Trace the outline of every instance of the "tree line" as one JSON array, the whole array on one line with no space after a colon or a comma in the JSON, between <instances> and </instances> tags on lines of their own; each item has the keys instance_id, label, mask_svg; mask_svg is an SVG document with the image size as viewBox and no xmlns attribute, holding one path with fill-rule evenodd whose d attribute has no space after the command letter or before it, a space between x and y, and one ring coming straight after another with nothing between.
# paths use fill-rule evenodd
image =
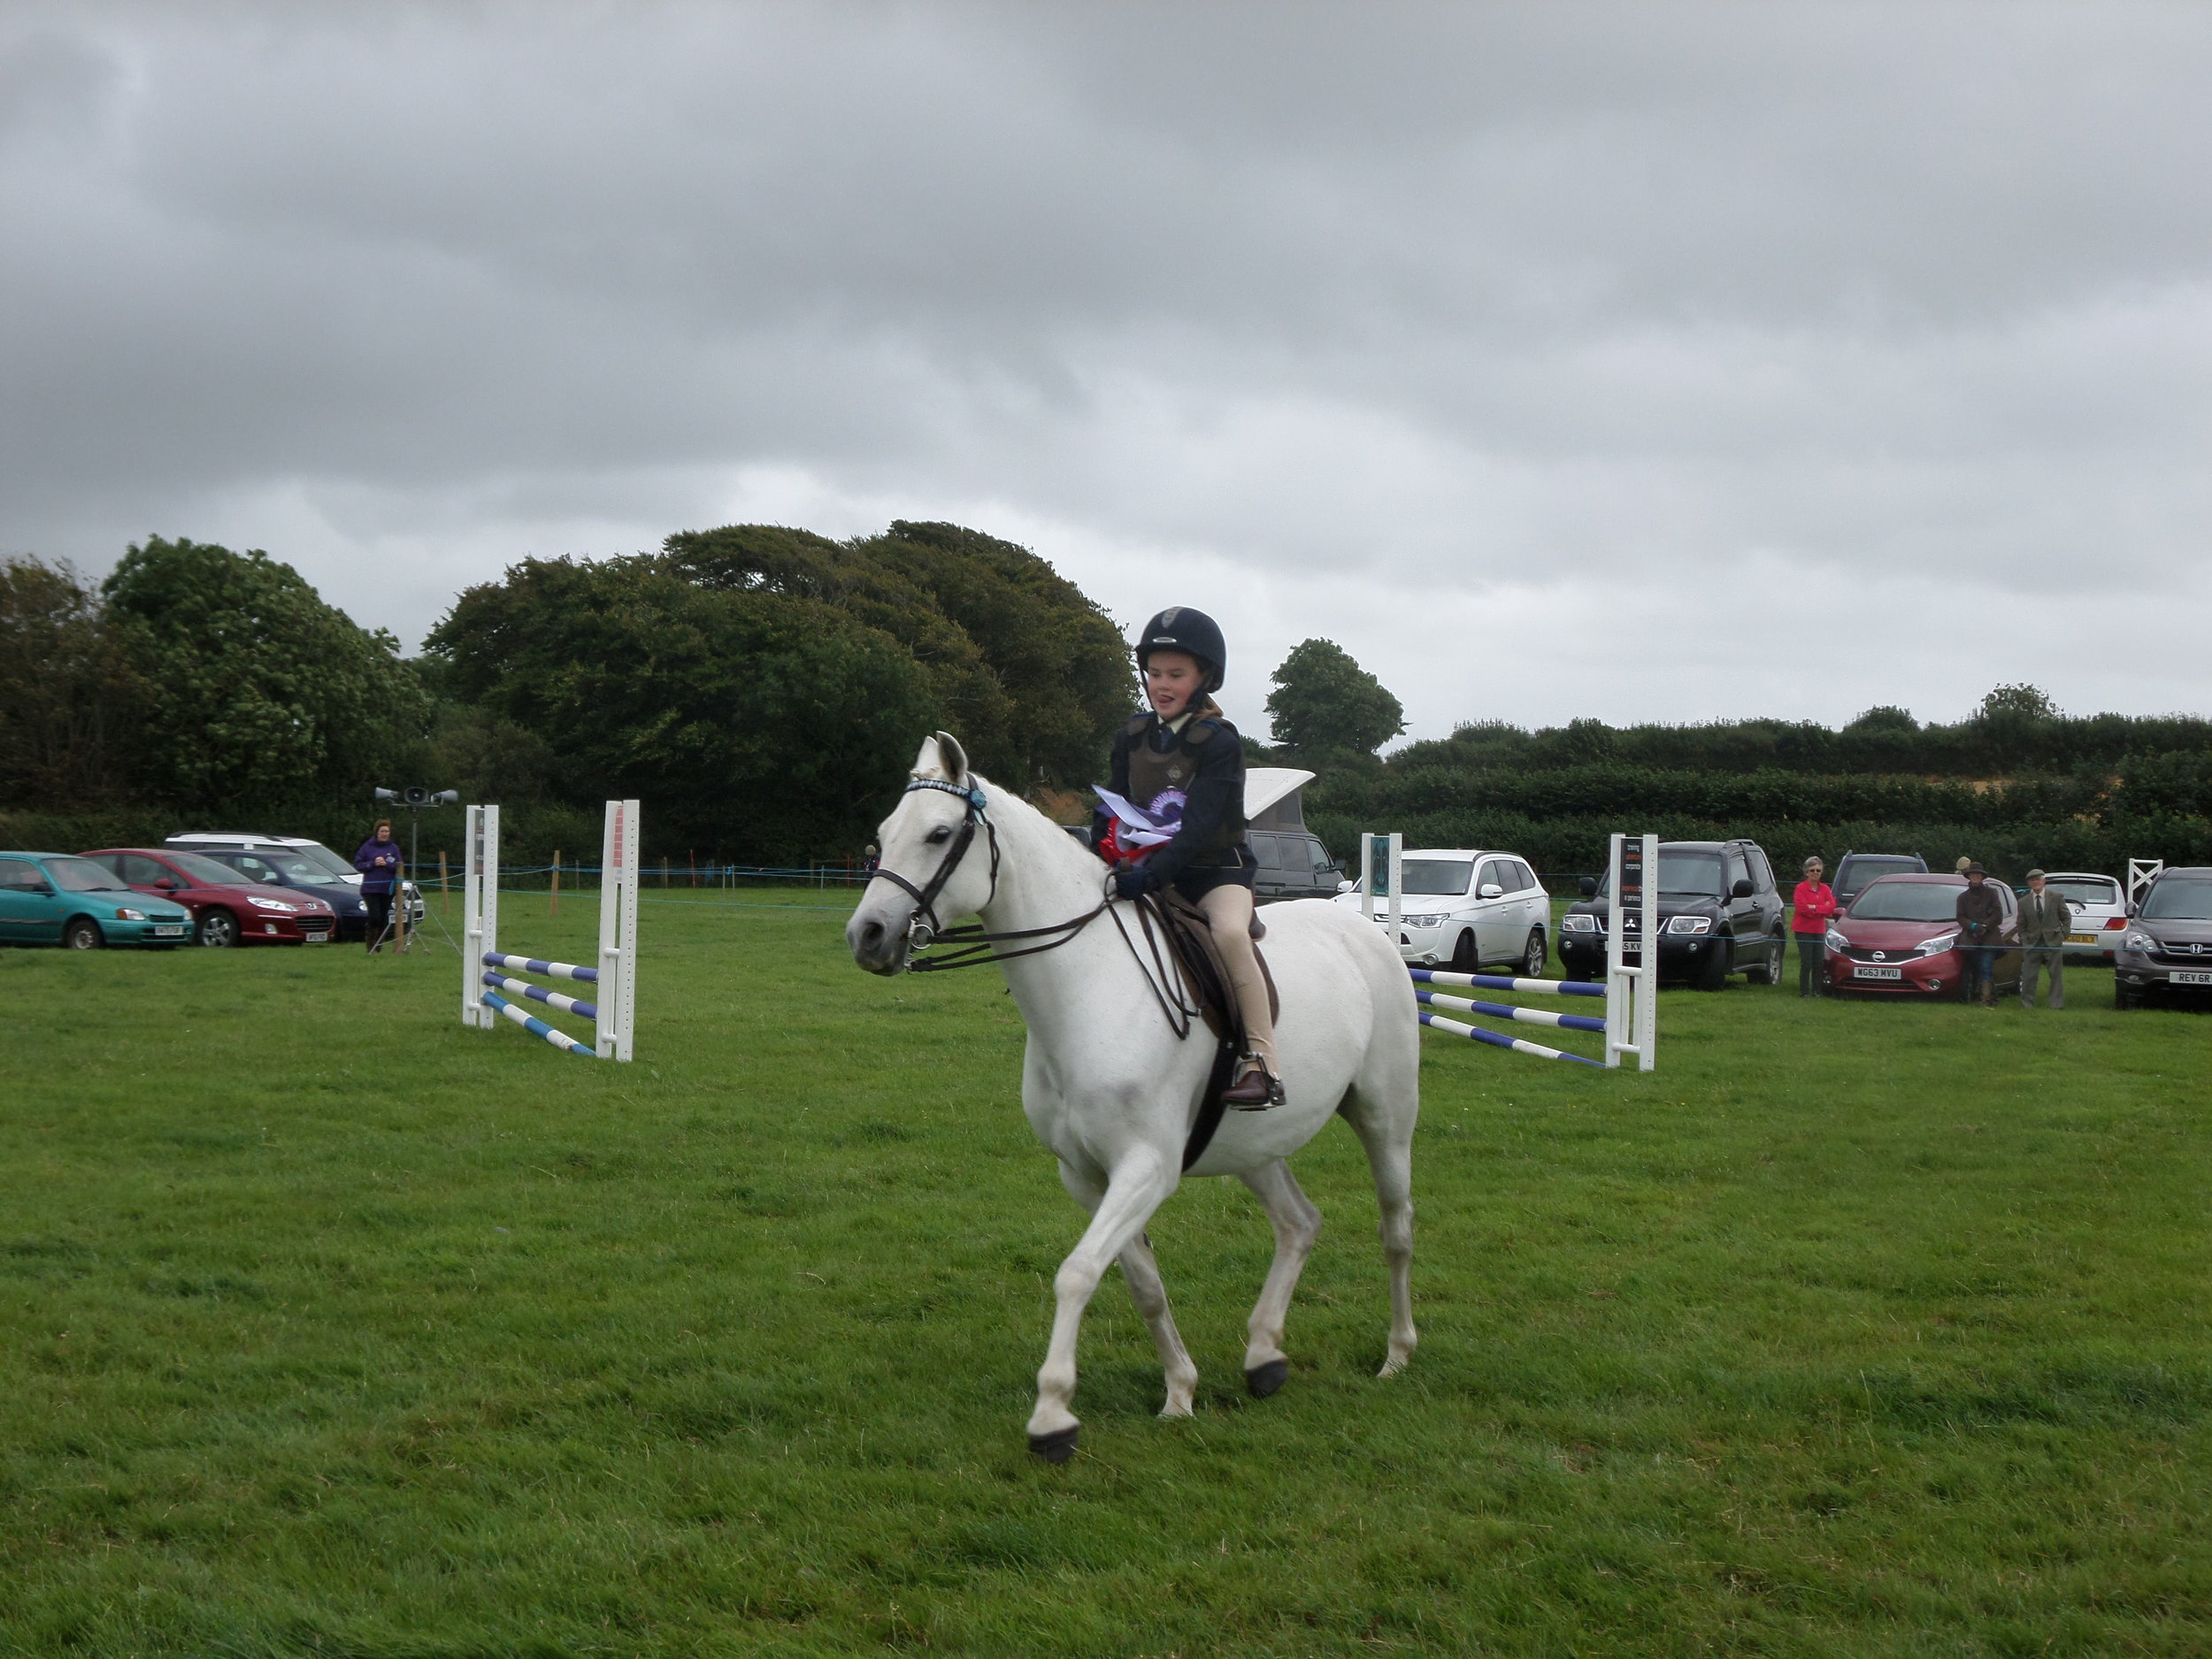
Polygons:
<instances>
[{"instance_id":1,"label":"tree line","mask_svg":"<svg viewBox=\"0 0 2212 1659\"><path fill-rule=\"evenodd\" d=\"M58 848L150 840L189 825L289 831L349 846L373 817L371 788L417 784L511 806L507 841L523 861L596 849L598 802L619 794L649 801L650 855L782 865L857 853L899 786L921 733L941 726L960 733L980 769L1071 820L1138 695L1126 644L1101 609L1027 549L956 525L896 521L881 534L840 541L794 528L745 525L670 535L657 552L609 559L530 558L461 594L413 659L387 633L358 627L280 560L185 540L149 539L96 585L36 558L0 559L0 841ZM1490 720L1378 756L1405 727L1400 700L1333 641L1308 639L1275 668L1266 707L1273 744L1246 737L1252 758L1314 769L1307 819L1340 856L1363 829L1400 829L1416 844L1507 846L1555 873L1595 869L1612 829L1648 829L1678 840L1752 834L1786 864L1813 851L1917 850L1934 863L1968 853L1997 865L2116 868L2131 855L2212 864L2212 722L2195 717L2065 716L2035 687L2000 686L1962 722L1924 724L1895 707L1873 708L1839 728L1768 719L1616 727L1591 718L1532 731ZM426 849L458 830L426 818Z\"/></svg>"},{"instance_id":2,"label":"tree line","mask_svg":"<svg viewBox=\"0 0 2212 1659\"><path fill-rule=\"evenodd\" d=\"M508 838L524 858L597 847L595 803L622 794L653 802L648 829L658 853L780 864L854 852L866 841L927 730L957 729L984 771L1030 792L1072 792L1102 774L1109 733L1134 706L1134 677L1118 629L1094 603L1028 549L958 526L899 521L879 534L840 542L801 530L749 525L671 535L658 552L611 559L527 559L460 595L414 659L387 633L358 627L280 560L186 540L149 539L96 585L34 557L0 561L0 810L9 842L60 847L158 837L185 822L303 833L346 847L374 816L371 789L419 784L518 807Z\"/></svg>"}]
</instances>

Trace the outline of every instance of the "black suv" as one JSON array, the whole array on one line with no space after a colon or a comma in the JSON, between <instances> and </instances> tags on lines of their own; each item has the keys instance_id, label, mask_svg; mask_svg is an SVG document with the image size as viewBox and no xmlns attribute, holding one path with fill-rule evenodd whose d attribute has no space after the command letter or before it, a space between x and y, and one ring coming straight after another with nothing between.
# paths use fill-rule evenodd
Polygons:
<instances>
[{"instance_id":1,"label":"black suv","mask_svg":"<svg viewBox=\"0 0 2212 1659\"><path fill-rule=\"evenodd\" d=\"M2166 868L2152 883L2132 910L2114 956L2116 1008L2129 1010L2158 995L2212 1000L2212 866Z\"/></svg>"},{"instance_id":2,"label":"black suv","mask_svg":"<svg viewBox=\"0 0 2212 1659\"><path fill-rule=\"evenodd\" d=\"M1929 873L1925 860L1917 854L1878 854L1847 851L1837 864L1832 886L1839 907L1847 908L1861 889L1878 878L1893 874Z\"/></svg>"},{"instance_id":3,"label":"black suv","mask_svg":"<svg viewBox=\"0 0 2212 1659\"><path fill-rule=\"evenodd\" d=\"M1256 874L1255 902L1315 897L1333 898L1344 876L1318 838L1302 830L1253 830L1247 833L1258 865Z\"/></svg>"},{"instance_id":4,"label":"black suv","mask_svg":"<svg viewBox=\"0 0 2212 1659\"><path fill-rule=\"evenodd\" d=\"M1767 856L1757 844L1746 839L1723 841L1663 841L1659 847L1657 902L1660 978L1687 980L1702 990L1720 991L1731 973L1743 972L1753 984L1778 984L1786 949L1786 911ZM1569 907L1562 919L1557 945L1568 979L1601 980L1606 972L1607 889L1604 881L1584 878L1585 899Z\"/></svg>"}]
</instances>

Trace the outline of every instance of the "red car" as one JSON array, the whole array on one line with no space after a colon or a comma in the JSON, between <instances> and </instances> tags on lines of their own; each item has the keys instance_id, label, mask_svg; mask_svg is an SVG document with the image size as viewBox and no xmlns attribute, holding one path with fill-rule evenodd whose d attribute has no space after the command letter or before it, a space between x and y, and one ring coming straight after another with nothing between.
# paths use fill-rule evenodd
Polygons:
<instances>
[{"instance_id":1,"label":"red car","mask_svg":"<svg viewBox=\"0 0 2212 1659\"><path fill-rule=\"evenodd\" d=\"M82 855L110 870L128 887L163 896L185 906L196 918L195 939L204 946L220 948L245 943L292 944L328 942L335 932L336 918L329 903L300 892L242 883L236 870L197 854L165 849L119 849Z\"/></svg>"},{"instance_id":2,"label":"red car","mask_svg":"<svg viewBox=\"0 0 2212 1659\"><path fill-rule=\"evenodd\" d=\"M1878 878L1859 891L1846 911L1831 921L1824 960L1828 985L1834 990L1897 995L1963 998L1966 964L1957 945L1956 902L1967 879L1956 874L1899 874ZM1992 879L1986 885L2000 896L2003 914L1993 976L1999 987L2017 987L2021 967L2016 902L2011 889Z\"/></svg>"}]
</instances>

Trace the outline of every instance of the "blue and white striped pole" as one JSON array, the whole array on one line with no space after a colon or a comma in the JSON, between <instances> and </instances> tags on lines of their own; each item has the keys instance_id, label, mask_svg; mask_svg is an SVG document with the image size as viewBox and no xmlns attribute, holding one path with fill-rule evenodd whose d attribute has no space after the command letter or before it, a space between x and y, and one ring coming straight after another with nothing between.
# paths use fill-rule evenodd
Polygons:
<instances>
[{"instance_id":1,"label":"blue and white striped pole","mask_svg":"<svg viewBox=\"0 0 2212 1659\"><path fill-rule=\"evenodd\" d=\"M1594 997L1603 997L1607 993L1603 984L1464 973L1412 967L1407 971L1416 982L1532 994Z\"/></svg>"},{"instance_id":2,"label":"blue and white striped pole","mask_svg":"<svg viewBox=\"0 0 2212 1659\"><path fill-rule=\"evenodd\" d=\"M596 1005L564 994L554 992L523 980L488 971L483 974L483 982L488 986L539 1002L558 1011L595 1022L599 1014Z\"/></svg>"},{"instance_id":3,"label":"blue and white striped pole","mask_svg":"<svg viewBox=\"0 0 2212 1659\"><path fill-rule=\"evenodd\" d=\"M568 1053L583 1057L597 1057L593 1048L518 1008L495 991L487 991L482 999L484 1004L522 1026L525 1030Z\"/></svg>"},{"instance_id":4,"label":"blue and white striped pole","mask_svg":"<svg viewBox=\"0 0 2212 1659\"><path fill-rule=\"evenodd\" d=\"M510 968L516 971L579 981L596 983L599 979L598 970L593 968L538 959L530 959L488 950L482 958L488 965Z\"/></svg>"},{"instance_id":5,"label":"blue and white striped pole","mask_svg":"<svg viewBox=\"0 0 2212 1659\"><path fill-rule=\"evenodd\" d=\"M1417 988L1417 1001L1425 1005L1551 1027L1601 1033L1607 1032L1606 1021L1601 1018L1455 997Z\"/></svg>"},{"instance_id":6,"label":"blue and white striped pole","mask_svg":"<svg viewBox=\"0 0 2212 1659\"><path fill-rule=\"evenodd\" d=\"M1543 1058L1572 1062L1602 1069L1601 1062L1448 1019L1424 1010L1417 1016L1422 1024L1450 1034L1463 1036L1482 1043Z\"/></svg>"}]
</instances>

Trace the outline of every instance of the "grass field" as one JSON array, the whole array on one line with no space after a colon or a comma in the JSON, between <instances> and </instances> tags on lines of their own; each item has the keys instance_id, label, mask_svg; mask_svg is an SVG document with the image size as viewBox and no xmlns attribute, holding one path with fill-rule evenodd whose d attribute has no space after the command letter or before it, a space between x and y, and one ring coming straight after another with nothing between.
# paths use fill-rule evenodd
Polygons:
<instances>
[{"instance_id":1,"label":"grass field","mask_svg":"<svg viewBox=\"0 0 2212 1659\"><path fill-rule=\"evenodd\" d=\"M1242 1321L1268 1257L1268 1231L1240 1187L1193 1182L1150 1228L1203 1379L1195 1420L1163 1424L1151 1345L1116 1280L1094 1302L1083 1353L1084 1453L1056 1470L1023 1450L1054 1269L1079 1225L1015 1102L1021 1030L994 975L871 980L842 951L836 894L646 907L637 1064L571 1060L518 1032L460 1028L456 957L365 960L357 950L0 955L0 1655L445 1655L819 1654L918 1648L971 1654L2201 1655L2212 1649L2207 1228L2212 1018L2110 1012L2108 974L2077 972L2066 1013L1801 1002L1784 990L1666 995L1658 1074L1601 1074L1425 1038L1415 1285L1424 1344L1404 1377L1379 1383L1387 1306L1363 1163L1339 1125L1298 1166L1329 1220L1290 1322L1291 1385L1257 1405L1241 1394ZM575 959L595 907L511 898L509 947Z\"/></svg>"}]
</instances>

